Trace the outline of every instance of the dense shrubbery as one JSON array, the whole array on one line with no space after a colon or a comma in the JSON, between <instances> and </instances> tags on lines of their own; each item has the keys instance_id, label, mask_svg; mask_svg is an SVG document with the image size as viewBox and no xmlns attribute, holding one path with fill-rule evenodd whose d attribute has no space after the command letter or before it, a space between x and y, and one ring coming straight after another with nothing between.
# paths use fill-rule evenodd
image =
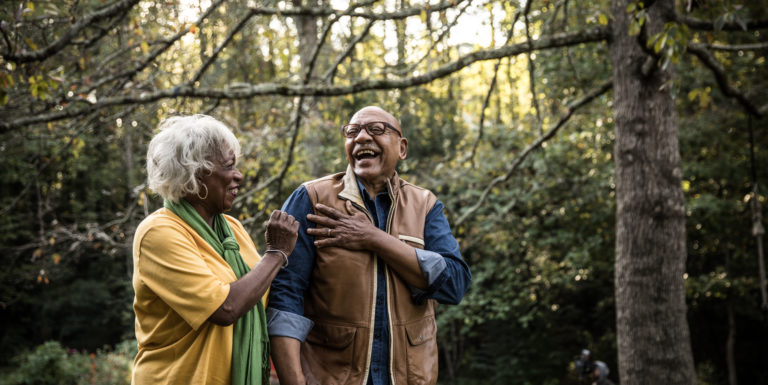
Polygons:
<instances>
[{"instance_id":1,"label":"dense shrubbery","mask_svg":"<svg viewBox=\"0 0 768 385\"><path fill-rule=\"evenodd\" d=\"M95 353L81 352L74 350L68 350L55 341L50 341L38 346L33 350L17 355L13 360L15 367L0 376L0 385L63 385L72 384L83 385L88 384L111 385L130 384L132 362L136 352L136 340L128 340L119 344L113 349L109 348L99 349Z\"/></svg>"}]
</instances>

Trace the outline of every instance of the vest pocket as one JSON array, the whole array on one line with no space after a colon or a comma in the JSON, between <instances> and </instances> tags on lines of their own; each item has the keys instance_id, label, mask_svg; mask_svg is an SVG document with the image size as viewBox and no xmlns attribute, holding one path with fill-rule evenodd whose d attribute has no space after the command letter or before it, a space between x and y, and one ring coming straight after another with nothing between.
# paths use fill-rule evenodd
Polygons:
<instances>
[{"instance_id":1,"label":"vest pocket","mask_svg":"<svg viewBox=\"0 0 768 385\"><path fill-rule=\"evenodd\" d=\"M323 384L344 384L349 375L354 356L354 340L358 328L353 327L316 323L307 337L304 348L306 352L305 356L315 377Z\"/></svg>"},{"instance_id":2,"label":"vest pocket","mask_svg":"<svg viewBox=\"0 0 768 385\"><path fill-rule=\"evenodd\" d=\"M413 247L421 249L424 249L425 244L423 239L417 237L400 234L399 233L398 237L400 240Z\"/></svg>"},{"instance_id":3,"label":"vest pocket","mask_svg":"<svg viewBox=\"0 0 768 385\"><path fill-rule=\"evenodd\" d=\"M436 338L436 324L434 316L431 316L415 322L410 323L405 326L408 343L406 348L407 368L407 384L431 384L435 383L438 373L438 362Z\"/></svg>"}]
</instances>

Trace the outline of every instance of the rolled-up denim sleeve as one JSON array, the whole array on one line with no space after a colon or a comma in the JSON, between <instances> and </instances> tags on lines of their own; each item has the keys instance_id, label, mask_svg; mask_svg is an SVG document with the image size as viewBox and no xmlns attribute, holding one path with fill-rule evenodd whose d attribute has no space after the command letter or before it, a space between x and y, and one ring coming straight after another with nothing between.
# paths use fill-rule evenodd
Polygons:
<instances>
[{"instance_id":1,"label":"rolled-up denim sleeve","mask_svg":"<svg viewBox=\"0 0 768 385\"><path fill-rule=\"evenodd\" d=\"M426 216L424 237L425 245L424 250L416 249L419 264L430 285L423 291L412 287L412 298L417 303L422 303L427 299L436 299L439 303L452 304L459 304L471 282L472 277L468 266L461 257L458 243L451 233L450 226L443 212L444 205L438 200Z\"/></svg>"},{"instance_id":2,"label":"rolled-up denim sleeve","mask_svg":"<svg viewBox=\"0 0 768 385\"><path fill-rule=\"evenodd\" d=\"M425 278L426 278L429 285L433 284L446 268L446 263L443 256L438 253L428 250L415 248L419 265Z\"/></svg>"},{"instance_id":3,"label":"rolled-up denim sleeve","mask_svg":"<svg viewBox=\"0 0 768 385\"><path fill-rule=\"evenodd\" d=\"M268 334L276 336L286 336L295 338L303 341L313 324L311 320L303 316L304 298L315 262L314 237L307 234L307 229L310 225L306 218L307 214L312 212L312 206L305 187L300 185L283 204L282 210L293 216L299 223L298 235L296 244L288 259L289 263L287 267L281 269L271 284L268 305Z\"/></svg>"},{"instance_id":4,"label":"rolled-up denim sleeve","mask_svg":"<svg viewBox=\"0 0 768 385\"><path fill-rule=\"evenodd\" d=\"M280 336L291 337L303 342L314 324L310 319L287 311L281 311L272 307L267 307L266 313L268 332L269 336Z\"/></svg>"}]
</instances>

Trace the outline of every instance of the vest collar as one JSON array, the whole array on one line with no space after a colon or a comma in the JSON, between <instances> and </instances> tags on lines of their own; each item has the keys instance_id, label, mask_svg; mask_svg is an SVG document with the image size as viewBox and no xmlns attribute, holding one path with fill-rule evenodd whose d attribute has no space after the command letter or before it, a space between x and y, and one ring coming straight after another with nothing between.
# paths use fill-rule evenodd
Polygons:
<instances>
[{"instance_id":1,"label":"vest collar","mask_svg":"<svg viewBox=\"0 0 768 385\"><path fill-rule=\"evenodd\" d=\"M348 200L361 207L365 207L358 185L356 176L350 164L348 166L345 175L342 177L343 189L338 195L340 198ZM399 193L399 186L400 188L399 178L397 172L395 171L392 177L387 182L387 189L391 194L393 203L395 202Z\"/></svg>"}]
</instances>

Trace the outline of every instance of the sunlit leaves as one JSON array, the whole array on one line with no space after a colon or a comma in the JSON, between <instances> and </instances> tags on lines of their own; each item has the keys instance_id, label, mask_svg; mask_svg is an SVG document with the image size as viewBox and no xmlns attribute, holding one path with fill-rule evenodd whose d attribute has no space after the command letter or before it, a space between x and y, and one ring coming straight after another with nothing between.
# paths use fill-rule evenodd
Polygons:
<instances>
[{"instance_id":1,"label":"sunlit leaves","mask_svg":"<svg viewBox=\"0 0 768 385\"><path fill-rule=\"evenodd\" d=\"M628 33L633 36L638 34L641 30L646 21L647 17L647 12L644 7L644 3L640 1L635 2L631 3L626 7L626 12L632 15L631 19Z\"/></svg>"},{"instance_id":2,"label":"sunlit leaves","mask_svg":"<svg viewBox=\"0 0 768 385\"><path fill-rule=\"evenodd\" d=\"M29 76L28 81L30 94L33 98L40 99L47 99L49 92L58 89L58 83L53 79L45 77L42 75Z\"/></svg>"},{"instance_id":3,"label":"sunlit leaves","mask_svg":"<svg viewBox=\"0 0 768 385\"><path fill-rule=\"evenodd\" d=\"M672 22L665 24L663 30L651 37L648 41L648 46L652 48L655 53L661 56L660 64L662 69L666 68L670 62L677 64L687 48L688 42L690 38L690 30L683 24Z\"/></svg>"},{"instance_id":4,"label":"sunlit leaves","mask_svg":"<svg viewBox=\"0 0 768 385\"><path fill-rule=\"evenodd\" d=\"M689 91L688 96L688 101L694 101L698 99L699 107L703 108L707 108L711 101L711 91L713 90L708 86L703 88L696 88Z\"/></svg>"}]
</instances>

